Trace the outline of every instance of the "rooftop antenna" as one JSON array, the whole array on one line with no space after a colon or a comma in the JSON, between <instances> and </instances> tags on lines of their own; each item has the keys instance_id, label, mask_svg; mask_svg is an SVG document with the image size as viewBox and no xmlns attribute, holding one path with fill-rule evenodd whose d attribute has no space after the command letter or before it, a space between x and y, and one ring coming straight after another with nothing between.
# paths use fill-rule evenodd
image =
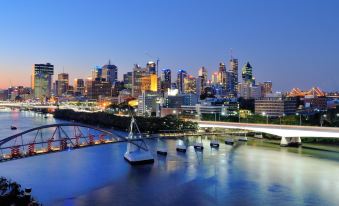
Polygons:
<instances>
[{"instance_id":1,"label":"rooftop antenna","mask_svg":"<svg viewBox=\"0 0 339 206\"><path fill-rule=\"evenodd\" d=\"M159 74L159 70L158 72L159 66L159 61L160 61L159 57L156 57L156 69L157 77ZM155 57L151 55L147 52L144 53L151 58L153 58Z\"/></svg>"},{"instance_id":2,"label":"rooftop antenna","mask_svg":"<svg viewBox=\"0 0 339 206\"><path fill-rule=\"evenodd\" d=\"M109 59L108 65L111 65L111 60Z\"/></svg>"},{"instance_id":3,"label":"rooftop antenna","mask_svg":"<svg viewBox=\"0 0 339 206\"><path fill-rule=\"evenodd\" d=\"M230 50L231 60L233 60L233 49L231 48Z\"/></svg>"}]
</instances>

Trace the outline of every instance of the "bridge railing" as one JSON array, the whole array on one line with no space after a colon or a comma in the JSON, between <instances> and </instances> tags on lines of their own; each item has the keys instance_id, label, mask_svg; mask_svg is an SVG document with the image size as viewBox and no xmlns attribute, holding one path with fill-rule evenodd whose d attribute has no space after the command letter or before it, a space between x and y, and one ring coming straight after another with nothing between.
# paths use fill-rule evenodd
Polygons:
<instances>
[{"instance_id":1,"label":"bridge railing","mask_svg":"<svg viewBox=\"0 0 339 206\"><path fill-rule=\"evenodd\" d=\"M69 149L74 149L96 145L126 141L126 139L120 136L120 137L108 131L98 128L86 125L78 124L70 124L56 124L43 126L31 129L17 134L4 139L0 140L0 159L1 161L32 156L46 153L62 151Z\"/></svg>"}]
</instances>

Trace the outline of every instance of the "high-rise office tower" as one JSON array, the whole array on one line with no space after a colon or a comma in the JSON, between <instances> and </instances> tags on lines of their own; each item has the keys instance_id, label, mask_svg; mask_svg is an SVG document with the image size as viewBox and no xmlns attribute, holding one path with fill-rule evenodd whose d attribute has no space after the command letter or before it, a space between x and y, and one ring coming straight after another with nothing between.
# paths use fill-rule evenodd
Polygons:
<instances>
[{"instance_id":1,"label":"high-rise office tower","mask_svg":"<svg viewBox=\"0 0 339 206\"><path fill-rule=\"evenodd\" d=\"M238 74L238 59L234 59L233 56L230 60L230 66L231 78L230 82L231 80L231 86L230 91L233 95L234 96L236 97L237 95L238 81L239 83Z\"/></svg>"},{"instance_id":2,"label":"high-rise office tower","mask_svg":"<svg viewBox=\"0 0 339 206\"><path fill-rule=\"evenodd\" d=\"M219 65L218 74L218 80L217 80L220 85L225 86L226 82L226 67L224 63L222 61Z\"/></svg>"},{"instance_id":3,"label":"high-rise office tower","mask_svg":"<svg viewBox=\"0 0 339 206\"><path fill-rule=\"evenodd\" d=\"M157 72L156 67L157 67L155 62L149 61L146 65L147 72L150 74L157 74Z\"/></svg>"},{"instance_id":4,"label":"high-rise office tower","mask_svg":"<svg viewBox=\"0 0 339 206\"><path fill-rule=\"evenodd\" d=\"M198 76L201 77L203 85L202 83L202 86L205 86L206 85L208 73L205 67L201 67L198 72Z\"/></svg>"},{"instance_id":5,"label":"high-rise office tower","mask_svg":"<svg viewBox=\"0 0 339 206\"><path fill-rule=\"evenodd\" d=\"M185 81L184 83L186 76L187 78L187 72L184 70L178 70L177 77L177 88L180 94L181 93L185 93L185 83L184 85Z\"/></svg>"},{"instance_id":6,"label":"high-rise office tower","mask_svg":"<svg viewBox=\"0 0 339 206\"><path fill-rule=\"evenodd\" d=\"M92 79L101 78L102 78L102 67L98 66L97 65L94 69L93 67L91 74L92 72L91 77Z\"/></svg>"},{"instance_id":7,"label":"high-rise office tower","mask_svg":"<svg viewBox=\"0 0 339 206\"><path fill-rule=\"evenodd\" d=\"M44 100L47 98L51 97L52 83L52 77L54 73L54 67L51 63L48 63L44 64L34 64L33 67L31 83L32 84L32 88L34 91L34 97L40 99L40 100Z\"/></svg>"},{"instance_id":8,"label":"high-rise office tower","mask_svg":"<svg viewBox=\"0 0 339 206\"><path fill-rule=\"evenodd\" d=\"M184 93L188 94L192 93L196 93L196 78L191 75L189 75L185 78L184 79Z\"/></svg>"},{"instance_id":9,"label":"high-rise office tower","mask_svg":"<svg viewBox=\"0 0 339 206\"><path fill-rule=\"evenodd\" d=\"M255 80L253 76L252 66L251 66L249 62L247 62L242 69L242 78L244 83L249 83L253 85L255 84Z\"/></svg>"},{"instance_id":10,"label":"high-rise office tower","mask_svg":"<svg viewBox=\"0 0 339 206\"><path fill-rule=\"evenodd\" d=\"M60 73L59 75L58 73L58 78L55 83L55 91L56 89L55 94L57 96L61 96L66 94L68 90L69 86L69 74L65 73Z\"/></svg>"},{"instance_id":11,"label":"high-rise office tower","mask_svg":"<svg viewBox=\"0 0 339 206\"><path fill-rule=\"evenodd\" d=\"M196 81L196 88L197 86L196 90L197 94L201 94L201 93L207 84L207 76L208 74L206 69L204 68L206 67L201 67L198 72L198 78L196 79L197 83Z\"/></svg>"},{"instance_id":12,"label":"high-rise office tower","mask_svg":"<svg viewBox=\"0 0 339 206\"><path fill-rule=\"evenodd\" d=\"M87 97L91 99L99 99L103 97L111 97L112 95L112 84L104 79L103 78L99 78L91 79L93 78L88 78L86 81L85 89L87 94Z\"/></svg>"},{"instance_id":13,"label":"high-rise office tower","mask_svg":"<svg viewBox=\"0 0 339 206\"><path fill-rule=\"evenodd\" d=\"M141 82L142 77L146 76L147 72L146 73L146 69L142 68L137 64L135 64L133 69L132 76L132 96L136 98L141 94Z\"/></svg>"},{"instance_id":14,"label":"high-rise office tower","mask_svg":"<svg viewBox=\"0 0 339 206\"><path fill-rule=\"evenodd\" d=\"M83 79L74 79L74 92L75 96L81 96L85 94L85 83Z\"/></svg>"},{"instance_id":15,"label":"high-rise office tower","mask_svg":"<svg viewBox=\"0 0 339 206\"><path fill-rule=\"evenodd\" d=\"M218 72L214 72L213 74L212 72L211 78L211 82L213 85L218 84Z\"/></svg>"},{"instance_id":16,"label":"high-rise office tower","mask_svg":"<svg viewBox=\"0 0 339 206\"><path fill-rule=\"evenodd\" d=\"M169 69L163 69L161 75L161 90L163 93L169 91L167 90L171 88L171 70Z\"/></svg>"},{"instance_id":17,"label":"high-rise office tower","mask_svg":"<svg viewBox=\"0 0 339 206\"><path fill-rule=\"evenodd\" d=\"M118 68L114 65L111 64L110 59L108 63L108 64L103 66L102 69L102 78L106 79L106 81L110 82L113 86L118 79Z\"/></svg>"},{"instance_id":18,"label":"high-rise office tower","mask_svg":"<svg viewBox=\"0 0 339 206\"><path fill-rule=\"evenodd\" d=\"M259 83L259 85L261 88L261 94L264 98L267 94L272 94L272 82L270 81L264 81L266 82Z\"/></svg>"},{"instance_id":19,"label":"high-rise office tower","mask_svg":"<svg viewBox=\"0 0 339 206\"><path fill-rule=\"evenodd\" d=\"M124 85L125 88L130 89L132 88L132 72L127 72L127 73L123 75L123 79Z\"/></svg>"},{"instance_id":20,"label":"high-rise office tower","mask_svg":"<svg viewBox=\"0 0 339 206\"><path fill-rule=\"evenodd\" d=\"M144 92L144 91L147 92L149 91L156 92L158 91L158 78L156 74L147 74L141 77L141 91Z\"/></svg>"}]
</instances>

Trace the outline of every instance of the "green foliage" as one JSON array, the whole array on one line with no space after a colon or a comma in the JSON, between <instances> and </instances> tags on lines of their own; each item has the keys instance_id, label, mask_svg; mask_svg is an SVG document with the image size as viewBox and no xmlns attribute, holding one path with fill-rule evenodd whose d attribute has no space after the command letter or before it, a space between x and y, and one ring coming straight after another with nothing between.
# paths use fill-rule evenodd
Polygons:
<instances>
[{"instance_id":1,"label":"green foliage","mask_svg":"<svg viewBox=\"0 0 339 206\"><path fill-rule=\"evenodd\" d=\"M21 185L16 182L13 182L3 177L0 177L0 205L3 206L9 206L13 205L18 206L24 206L28 205L35 206L39 205L32 197L24 195L24 191L21 190Z\"/></svg>"},{"instance_id":2,"label":"green foliage","mask_svg":"<svg viewBox=\"0 0 339 206\"><path fill-rule=\"evenodd\" d=\"M122 116L118 116L104 112L89 113L83 112L76 112L72 110L56 110L54 114L55 118L79 122L92 125L105 127L109 128L113 127L115 129L127 131L129 128L131 117ZM196 131L198 128L198 124L194 122L181 120L176 118L176 116L170 115L162 118L156 117L136 117L136 120L141 131L142 132L156 133L163 130L191 130Z\"/></svg>"}]
</instances>

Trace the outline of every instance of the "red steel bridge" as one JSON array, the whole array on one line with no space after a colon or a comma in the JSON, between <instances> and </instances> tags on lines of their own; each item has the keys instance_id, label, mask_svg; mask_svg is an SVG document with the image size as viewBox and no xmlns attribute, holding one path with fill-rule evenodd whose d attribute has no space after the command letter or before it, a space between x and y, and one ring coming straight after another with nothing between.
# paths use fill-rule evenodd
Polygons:
<instances>
[{"instance_id":1,"label":"red steel bridge","mask_svg":"<svg viewBox=\"0 0 339 206\"><path fill-rule=\"evenodd\" d=\"M130 140L122 136L106 130L88 125L76 123L62 123L56 124L46 125L30 129L0 140L0 162L5 161L34 156L37 155L50 153L63 151L73 149L77 149L91 146L123 142L129 142L144 150L148 150L147 146L140 135L137 139Z\"/></svg>"}]
</instances>

